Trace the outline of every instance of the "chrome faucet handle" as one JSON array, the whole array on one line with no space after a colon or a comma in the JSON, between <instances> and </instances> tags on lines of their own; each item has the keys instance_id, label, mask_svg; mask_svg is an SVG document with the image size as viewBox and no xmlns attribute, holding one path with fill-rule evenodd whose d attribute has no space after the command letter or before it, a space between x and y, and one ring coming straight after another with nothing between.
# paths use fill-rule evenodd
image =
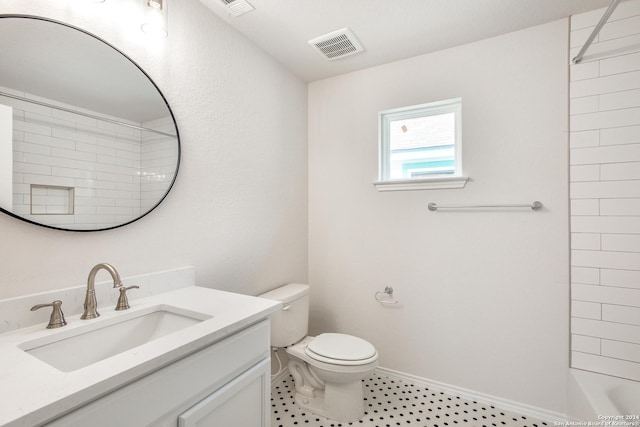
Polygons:
<instances>
[{"instance_id":1,"label":"chrome faucet handle","mask_svg":"<svg viewBox=\"0 0 640 427\"><path fill-rule=\"evenodd\" d=\"M121 310L125 310L130 308L130 306L128 302L128 298L126 292L127 290L136 288L137 289L140 287L136 285L131 285L133 286L123 287L119 287L120 295L117 302L115 310L119 311Z\"/></svg>"},{"instance_id":2,"label":"chrome faucet handle","mask_svg":"<svg viewBox=\"0 0 640 427\"><path fill-rule=\"evenodd\" d=\"M46 307L53 307L49 322L46 328L51 329L61 327L66 325L67 323L64 317L64 315L61 309L62 301L56 300L49 304L39 304L34 306L29 310L34 311Z\"/></svg>"}]
</instances>

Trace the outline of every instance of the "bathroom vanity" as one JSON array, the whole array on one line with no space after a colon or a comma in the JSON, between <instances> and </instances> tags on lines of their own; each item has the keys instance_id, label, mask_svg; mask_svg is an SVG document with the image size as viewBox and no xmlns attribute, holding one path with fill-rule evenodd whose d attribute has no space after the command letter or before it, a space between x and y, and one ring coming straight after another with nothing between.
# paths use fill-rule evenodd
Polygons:
<instances>
[{"instance_id":1,"label":"bathroom vanity","mask_svg":"<svg viewBox=\"0 0 640 427\"><path fill-rule=\"evenodd\" d=\"M56 329L45 329L45 324L34 325L0 335L0 426L99 426L130 425L178 426L227 425L268 426L270 417L270 357L269 316L280 308L279 302L193 286L136 300L130 310L120 311L101 307L102 317L81 321L79 315L67 316L68 326Z\"/></svg>"}]
</instances>

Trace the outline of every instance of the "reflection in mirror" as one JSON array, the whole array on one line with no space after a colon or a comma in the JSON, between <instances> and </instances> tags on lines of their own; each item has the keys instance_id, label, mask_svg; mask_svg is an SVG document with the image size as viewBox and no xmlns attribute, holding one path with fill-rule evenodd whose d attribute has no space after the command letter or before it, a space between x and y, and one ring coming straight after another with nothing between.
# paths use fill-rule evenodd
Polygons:
<instances>
[{"instance_id":1,"label":"reflection in mirror","mask_svg":"<svg viewBox=\"0 0 640 427\"><path fill-rule=\"evenodd\" d=\"M91 231L115 228L136 220L153 210L164 198L172 186L178 171L180 156L179 136L171 110L157 87L139 67L112 46L81 30L37 17L0 16L0 209L13 216L46 227L77 231Z\"/></svg>"}]
</instances>

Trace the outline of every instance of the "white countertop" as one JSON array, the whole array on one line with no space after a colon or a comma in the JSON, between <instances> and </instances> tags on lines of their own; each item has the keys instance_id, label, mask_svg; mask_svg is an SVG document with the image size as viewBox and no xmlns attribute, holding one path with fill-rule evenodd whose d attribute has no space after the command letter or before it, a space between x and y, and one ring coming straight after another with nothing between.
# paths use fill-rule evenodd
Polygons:
<instances>
[{"instance_id":1,"label":"white countertop","mask_svg":"<svg viewBox=\"0 0 640 427\"><path fill-rule=\"evenodd\" d=\"M64 413L189 354L194 352L267 317L278 310L281 304L276 301L193 286L137 300L131 303L132 309L120 312L100 306L101 317L90 320L80 320L80 315L66 316L67 326L56 329L46 329L46 323L28 327L0 335L0 426L25 426L32 427L51 420ZM199 323L72 372L62 372L31 355L18 347L21 343L86 326L90 322L103 320L155 306L162 304L214 316Z\"/></svg>"}]
</instances>

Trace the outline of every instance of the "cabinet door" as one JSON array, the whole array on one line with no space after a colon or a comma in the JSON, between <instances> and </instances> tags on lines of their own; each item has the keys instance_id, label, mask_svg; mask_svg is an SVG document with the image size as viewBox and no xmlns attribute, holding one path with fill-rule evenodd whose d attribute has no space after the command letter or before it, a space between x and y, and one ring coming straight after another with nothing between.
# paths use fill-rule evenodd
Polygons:
<instances>
[{"instance_id":1,"label":"cabinet door","mask_svg":"<svg viewBox=\"0 0 640 427\"><path fill-rule=\"evenodd\" d=\"M268 427L270 417L270 359L266 359L204 399L178 417L178 427Z\"/></svg>"}]
</instances>

